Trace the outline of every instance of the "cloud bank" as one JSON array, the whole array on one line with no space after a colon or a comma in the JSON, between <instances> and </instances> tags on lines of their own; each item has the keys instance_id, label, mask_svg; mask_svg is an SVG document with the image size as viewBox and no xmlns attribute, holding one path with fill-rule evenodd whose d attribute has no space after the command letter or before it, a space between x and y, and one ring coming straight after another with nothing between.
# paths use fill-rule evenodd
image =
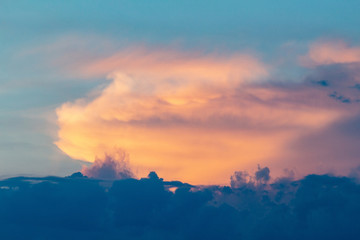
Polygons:
<instances>
[{"instance_id":1,"label":"cloud bank","mask_svg":"<svg viewBox=\"0 0 360 240\"><path fill-rule=\"evenodd\" d=\"M302 59L304 62L306 64L314 66L336 64L343 64L356 63L360 62L360 47L354 47L341 40L335 41L331 41L319 41L315 43L310 46L309 53Z\"/></svg>"},{"instance_id":2,"label":"cloud bank","mask_svg":"<svg viewBox=\"0 0 360 240\"><path fill-rule=\"evenodd\" d=\"M267 182L270 172L268 167L258 169L254 176L250 175L246 179L237 172L232 178L232 186L193 186L174 181L170 182L162 180L153 171L148 178L136 179L108 180L92 178L86 178L80 174L74 174L70 177L64 178L55 177L35 178L17 177L0 181L0 231L3 239L97 239L147 239L242 239L246 240L277 239L358 239L360 232L359 217L360 186L353 178L324 175L310 175L296 181L289 177Z\"/></svg>"}]
</instances>

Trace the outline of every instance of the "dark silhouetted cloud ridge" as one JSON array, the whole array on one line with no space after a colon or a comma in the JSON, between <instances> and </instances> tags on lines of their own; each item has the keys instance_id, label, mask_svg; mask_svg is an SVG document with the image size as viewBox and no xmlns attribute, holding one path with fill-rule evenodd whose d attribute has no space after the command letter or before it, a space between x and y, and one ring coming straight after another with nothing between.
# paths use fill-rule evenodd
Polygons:
<instances>
[{"instance_id":1,"label":"dark silhouetted cloud ridge","mask_svg":"<svg viewBox=\"0 0 360 240\"><path fill-rule=\"evenodd\" d=\"M259 167L254 177L245 172L236 172L231 178L231 186L194 186L176 181L168 182L158 177L155 172L151 172L147 178L138 179L130 178L115 180L93 178L77 173L65 178L55 177L34 178L30 177L20 177L7 179L0 181L0 231L1 239L175 239L323 239L358 239L360 232L360 223L358 219L360 212L360 186L354 178L325 175L309 175L299 180L294 180L290 177L274 180L270 183L270 169Z\"/></svg>"}]
</instances>

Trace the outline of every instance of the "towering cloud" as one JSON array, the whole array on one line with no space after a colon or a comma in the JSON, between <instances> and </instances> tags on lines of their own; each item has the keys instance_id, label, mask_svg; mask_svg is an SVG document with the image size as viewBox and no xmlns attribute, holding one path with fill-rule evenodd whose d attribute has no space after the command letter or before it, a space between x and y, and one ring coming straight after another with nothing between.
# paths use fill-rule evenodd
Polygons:
<instances>
[{"instance_id":1,"label":"towering cloud","mask_svg":"<svg viewBox=\"0 0 360 240\"><path fill-rule=\"evenodd\" d=\"M107 58L86 61L79 69L83 74L98 75L109 73L108 77L110 81L108 85L85 98L72 102L67 102L57 109L59 129L56 145L72 158L93 162L98 155L112 154L114 148L124 149L129 155L135 173L142 175L154 169L167 179L176 178L196 183L226 183L228 177L234 169L244 168L249 169L258 164L268 164L274 167L274 176L279 175L283 168L292 168L296 165L299 171L307 172L316 168L317 160L305 166L294 164L291 144L312 133L320 131L343 118L352 115L353 106L343 107L343 101L333 101L340 98L331 89L338 89L337 81L323 78L329 70L316 70L300 83L280 83L270 80L271 68L250 55L223 56L214 54L199 54L179 52L172 50L151 50L130 48ZM330 84L330 88L325 87Z\"/></svg>"}]
</instances>

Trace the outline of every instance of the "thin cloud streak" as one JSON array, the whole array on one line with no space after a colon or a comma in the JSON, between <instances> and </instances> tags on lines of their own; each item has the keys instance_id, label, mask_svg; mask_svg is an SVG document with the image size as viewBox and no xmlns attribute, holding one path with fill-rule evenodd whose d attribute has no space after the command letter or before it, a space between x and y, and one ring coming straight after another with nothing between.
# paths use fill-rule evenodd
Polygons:
<instances>
[{"instance_id":1,"label":"thin cloud streak","mask_svg":"<svg viewBox=\"0 0 360 240\"><path fill-rule=\"evenodd\" d=\"M315 66L335 64L344 64L355 63L360 62L360 47L355 47L351 46L344 41L340 40L336 41L331 41L319 41L311 45L309 51L307 55L301 58L304 65L309 66Z\"/></svg>"}]
</instances>

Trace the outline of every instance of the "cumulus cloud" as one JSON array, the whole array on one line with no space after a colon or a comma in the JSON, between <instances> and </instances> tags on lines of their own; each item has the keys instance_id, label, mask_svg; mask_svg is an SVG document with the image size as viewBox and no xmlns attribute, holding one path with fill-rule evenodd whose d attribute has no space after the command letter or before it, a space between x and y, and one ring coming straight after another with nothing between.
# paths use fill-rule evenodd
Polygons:
<instances>
[{"instance_id":1,"label":"cumulus cloud","mask_svg":"<svg viewBox=\"0 0 360 240\"><path fill-rule=\"evenodd\" d=\"M252 178L251 177L247 171L237 171L231 176L230 181L230 186L233 188L240 188L244 186L245 186L251 182L252 182Z\"/></svg>"},{"instance_id":2,"label":"cumulus cloud","mask_svg":"<svg viewBox=\"0 0 360 240\"><path fill-rule=\"evenodd\" d=\"M79 68L85 73L99 75L109 72L110 83L96 94L73 102L64 103L57 111L59 129L56 144L61 150L73 158L93 162L98 154L110 153L114 147L119 147L127 151L131 158L131 163L140 175L150 170L155 170L167 178L173 177L196 183L225 183L233 168L248 168L255 163L267 164L266 159L281 159L284 146L295 139L314 130L322 129L341 118L348 110L336 105L320 85L311 82L323 80L314 77L301 83L281 84L264 81L272 70L254 56L246 55L221 56L214 54L185 53L172 50L155 50L130 48L107 58L98 59Z\"/></svg>"},{"instance_id":3,"label":"cumulus cloud","mask_svg":"<svg viewBox=\"0 0 360 240\"><path fill-rule=\"evenodd\" d=\"M310 175L298 180L276 180L270 183L255 184L241 180L242 187L214 186L194 186L176 183L177 190L173 192L167 189L173 183L164 181L153 171L148 178L136 179L107 180L80 177L62 178L56 177L34 178L17 177L0 181L0 231L4 239L50 239L116 239L120 237L124 239L197 239L201 238L212 239L242 239L247 240L272 239L358 239L360 226L357 220L360 213L358 204L360 200L360 185L350 178L325 175ZM259 168L261 180L268 177L268 168Z\"/></svg>"},{"instance_id":4,"label":"cumulus cloud","mask_svg":"<svg viewBox=\"0 0 360 240\"><path fill-rule=\"evenodd\" d=\"M120 150L115 150L111 155L107 154L102 158L96 158L93 164L89 167L85 166L82 170L82 174L88 177L102 179L122 179L131 178L135 176L131 171L128 165L128 156L125 152Z\"/></svg>"},{"instance_id":5,"label":"cumulus cloud","mask_svg":"<svg viewBox=\"0 0 360 240\"><path fill-rule=\"evenodd\" d=\"M252 187L264 185L268 183L270 179L270 169L267 167L261 168L258 164L258 168L254 175L249 174L247 171L236 171L230 178L230 186L233 188L239 188L248 187L252 186Z\"/></svg>"},{"instance_id":6,"label":"cumulus cloud","mask_svg":"<svg viewBox=\"0 0 360 240\"><path fill-rule=\"evenodd\" d=\"M267 183L270 179L270 169L267 167L261 168L260 165L258 165L258 169L255 174L255 178L258 183L263 184Z\"/></svg>"}]
</instances>

